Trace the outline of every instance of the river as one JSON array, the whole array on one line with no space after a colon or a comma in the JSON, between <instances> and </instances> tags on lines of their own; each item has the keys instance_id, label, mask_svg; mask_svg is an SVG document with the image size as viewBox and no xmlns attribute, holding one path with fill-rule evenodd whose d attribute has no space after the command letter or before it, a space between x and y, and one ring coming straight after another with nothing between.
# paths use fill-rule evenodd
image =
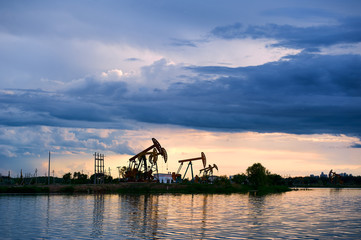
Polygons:
<instances>
[{"instance_id":1,"label":"river","mask_svg":"<svg viewBox=\"0 0 361 240\"><path fill-rule=\"evenodd\" d=\"M171 194L149 195L119 195L115 194L95 195L0 195L0 239L361 239L361 189L313 189L306 191L302 190L263 196L254 196L246 194Z\"/></svg>"}]
</instances>

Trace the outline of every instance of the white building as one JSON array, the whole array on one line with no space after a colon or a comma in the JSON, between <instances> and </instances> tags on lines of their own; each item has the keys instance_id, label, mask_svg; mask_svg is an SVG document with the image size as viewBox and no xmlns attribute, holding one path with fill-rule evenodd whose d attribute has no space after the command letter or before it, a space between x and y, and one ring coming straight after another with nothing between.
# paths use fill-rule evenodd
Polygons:
<instances>
[{"instance_id":1,"label":"white building","mask_svg":"<svg viewBox=\"0 0 361 240\"><path fill-rule=\"evenodd\" d=\"M162 183L172 183L174 182L172 176L172 174L170 173L160 173L158 174L159 182Z\"/></svg>"}]
</instances>

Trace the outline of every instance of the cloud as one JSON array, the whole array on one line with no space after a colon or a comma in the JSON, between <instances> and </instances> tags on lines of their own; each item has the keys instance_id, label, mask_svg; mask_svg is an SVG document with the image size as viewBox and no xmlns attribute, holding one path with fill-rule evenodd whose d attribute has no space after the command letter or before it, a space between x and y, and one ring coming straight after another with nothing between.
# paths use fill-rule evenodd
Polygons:
<instances>
[{"instance_id":1,"label":"cloud","mask_svg":"<svg viewBox=\"0 0 361 240\"><path fill-rule=\"evenodd\" d=\"M94 98L105 95L109 98L121 98L127 91L127 83L121 80L122 74L121 70L110 70L102 73L100 77L96 78L92 77L88 77L70 82L69 84L66 84L63 90L66 94L69 94L75 96Z\"/></svg>"},{"instance_id":2,"label":"cloud","mask_svg":"<svg viewBox=\"0 0 361 240\"><path fill-rule=\"evenodd\" d=\"M302 53L274 62L252 67L242 67L234 68L214 66L203 67L197 66L187 67L171 64L163 60L143 69L141 78L144 83L141 88L130 90L126 79L121 76L115 80L105 81L100 77L89 77L73 82L57 92L48 92L39 90L29 91L10 89L0 92L1 112L0 121L2 125L11 126L44 125L49 126L106 128L125 129L135 127L137 123L170 124L194 128L231 131L279 132L303 134L322 133L361 135L361 128L359 123L361 119L361 68L361 57L357 55L339 55L333 56Z\"/></svg>"},{"instance_id":3,"label":"cloud","mask_svg":"<svg viewBox=\"0 0 361 240\"><path fill-rule=\"evenodd\" d=\"M241 129L247 129L253 131L304 133L324 132L329 133L352 133L360 135L360 128L357 123L360 118L359 110L361 87L359 79L361 73L357 65L361 63L361 57L356 55L334 56L327 56L300 54L287 61L281 61L254 67L235 68L215 67L196 67L192 69L202 74L219 75L217 81L204 81L185 86L180 91L189 98L198 102L198 116L188 121L200 126L202 121L206 122L208 126Z\"/></svg>"},{"instance_id":4,"label":"cloud","mask_svg":"<svg viewBox=\"0 0 361 240\"><path fill-rule=\"evenodd\" d=\"M361 62L360 56L347 55L343 56L329 56L300 54L286 61L280 61L253 67L232 68L220 67L192 67L188 69L199 74L198 80L191 83L175 83L166 90L147 97L147 104L139 102L131 105L134 110L130 113L130 117L139 121L155 123L180 125L190 127L220 130L268 132L305 133L343 133L360 135L361 131L358 123L360 119L360 101L361 85L359 79L361 73L358 66Z\"/></svg>"},{"instance_id":5,"label":"cloud","mask_svg":"<svg viewBox=\"0 0 361 240\"><path fill-rule=\"evenodd\" d=\"M177 39L173 38L172 40L171 38L171 44L172 46L181 47L197 47L197 46L194 41L182 39Z\"/></svg>"},{"instance_id":6,"label":"cloud","mask_svg":"<svg viewBox=\"0 0 361 240\"><path fill-rule=\"evenodd\" d=\"M125 132L120 130L94 129L69 128L37 126L35 127L6 127L0 128L0 165L5 169L12 168L15 166L20 167L28 171L33 170L33 166L40 166L49 151L57 155L75 155L82 156L96 151L100 151L107 154L126 154L133 155L135 151L130 145L128 138L124 138Z\"/></svg>"},{"instance_id":7,"label":"cloud","mask_svg":"<svg viewBox=\"0 0 361 240\"><path fill-rule=\"evenodd\" d=\"M260 39L265 38L279 41L271 46L279 46L298 49L307 48L317 48L339 44L344 44L357 43L361 42L361 17L346 18L340 19L338 24L313 26L298 27L290 25L271 24L259 25L251 25L245 26L241 23L237 23L230 25L215 27L210 33L219 38L229 39L246 38Z\"/></svg>"}]
</instances>

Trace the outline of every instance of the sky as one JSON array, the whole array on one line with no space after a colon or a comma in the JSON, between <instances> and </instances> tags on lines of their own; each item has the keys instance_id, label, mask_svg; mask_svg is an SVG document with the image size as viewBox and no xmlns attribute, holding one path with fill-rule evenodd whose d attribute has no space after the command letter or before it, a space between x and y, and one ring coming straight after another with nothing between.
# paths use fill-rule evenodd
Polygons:
<instances>
[{"instance_id":1,"label":"sky","mask_svg":"<svg viewBox=\"0 0 361 240\"><path fill-rule=\"evenodd\" d=\"M159 172L177 171L181 159L199 157L203 151L207 158L207 164L216 164L220 170L215 175L231 175L245 172L253 163L260 163L273 173L283 176L306 176L332 170L361 176L361 1L239 1L221 0L194 1L132 0L78 1L0 1L0 174L14 176L24 173L44 175L47 171L49 150L51 154L51 169L58 178L68 172L82 171L88 175L94 172L94 152L105 154L105 166L114 177L118 177L117 166L127 166L129 158L153 144L151 139L155 137L168 152L168 163L159 162ZM203 167L199 161L194 163L195 173Z\"/></svg>"}]
</instances>

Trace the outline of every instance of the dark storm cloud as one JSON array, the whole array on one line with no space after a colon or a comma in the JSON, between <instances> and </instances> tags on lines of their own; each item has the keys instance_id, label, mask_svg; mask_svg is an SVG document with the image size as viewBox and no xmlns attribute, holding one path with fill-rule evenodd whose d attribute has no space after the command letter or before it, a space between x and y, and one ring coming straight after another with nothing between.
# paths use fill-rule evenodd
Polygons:
<instances>
[{"instance_id":1,"label":"dark storm cloud","mask_svg":"<svg viewBox=\"0 0 361 240\"><path fill-rule=\"evenodd\" d=\"M99 97L99 101L101 101L103 96L107 96L107 98L115 98L117 99L123 96L127 91L127 86L125 82L117 81L103 81L89 77L84 79L83 79L72 82L66 89L65 92L72 95L84 97L87 96L91 98L95 98Z\"/></svg>"},{"instance_id":2,"label":"dark storm cloud","mask_svg":"<svg viewBox=\"0 0 361 240\"><path fill-rule=\"evenodd\" d=\"M203 67L188 67L190 83L174 83L164 90L149 87L130 92L125 82L103 82L94 78L74 83L61 92L51 93L40 91L14 91L10 94L5 92L0 95L2 110L1 123L8 126L37 125L80 127L127 128L119 122L125 120L161 124L172 124L196 128L232 131L279 132L307 134L318 133L348 134L361 136L361 57L357 55L339 55L333 56L309 54L300 54L279 61L253 67L230 68L213 66ZM168 71L162 68L156 71Z\"/></svg>"},{"instance_id":3,"label":"dark storm cloud","mask_svg":"<svg viewBox=\"0 0 361 240\"><path fill-rule=\"evenodd\" d=\"M326 25L303 27L298 27L290 25L268 24L257 26L259 25L251 25L245 26L240 23L236 23L232 25L215 27L211 32L216 37L227 39L248 38L259 39L261 38L274 39L279 42L272 46L280 46L294 48L316 48L340 44L358 43L361 42L361 17L355 17L353 18L345 18L340 20L338 25Z\"/></svg>"},{"instance_id":4,"label":"dark storm cloud","mask_svg":"<svg viewBox=\"0 0 361 240\"><path fill-rule=\"evenodd\" d=\"M129 117L141 121L155 123L167 123L199 128L240 131L303 133L343 133L361 135L361 128L359 124L361 117L361 71L359 67L361 63L361 57L356 55L330 56L301 54L286 61L281 61L254 67L231 68L221 67L193 67L188 69L197 73L203 79L189 84L182 83L174 84L167 90L154 93L152 96L148 95L128 105L134 111L129 111ZM210 80L204 80L208 75Z\"/></svg>"},{"instance_id":5,"label":"dark storm cloud","mask_svg":"<svg viewBox=\"0 0 361 240\"><path fill-rule=\"evenodd\" d=\"M11 90L13 94L8 94L0 93L0 124L7 126L34 126L39 125L65 127L101 127L106 122L112 122L111 114L113 106L108 105L111 100L111 90L108 95L104 91L102 96L96 95L90 97L92 90L88 93L84 93L81 88L82 95L74 95L75 89L66 93L56 93L37 91ZM105 99L110 97L110 101ZM115 104L112 101L111 105Z\"/></svg>"}]
</instances>

